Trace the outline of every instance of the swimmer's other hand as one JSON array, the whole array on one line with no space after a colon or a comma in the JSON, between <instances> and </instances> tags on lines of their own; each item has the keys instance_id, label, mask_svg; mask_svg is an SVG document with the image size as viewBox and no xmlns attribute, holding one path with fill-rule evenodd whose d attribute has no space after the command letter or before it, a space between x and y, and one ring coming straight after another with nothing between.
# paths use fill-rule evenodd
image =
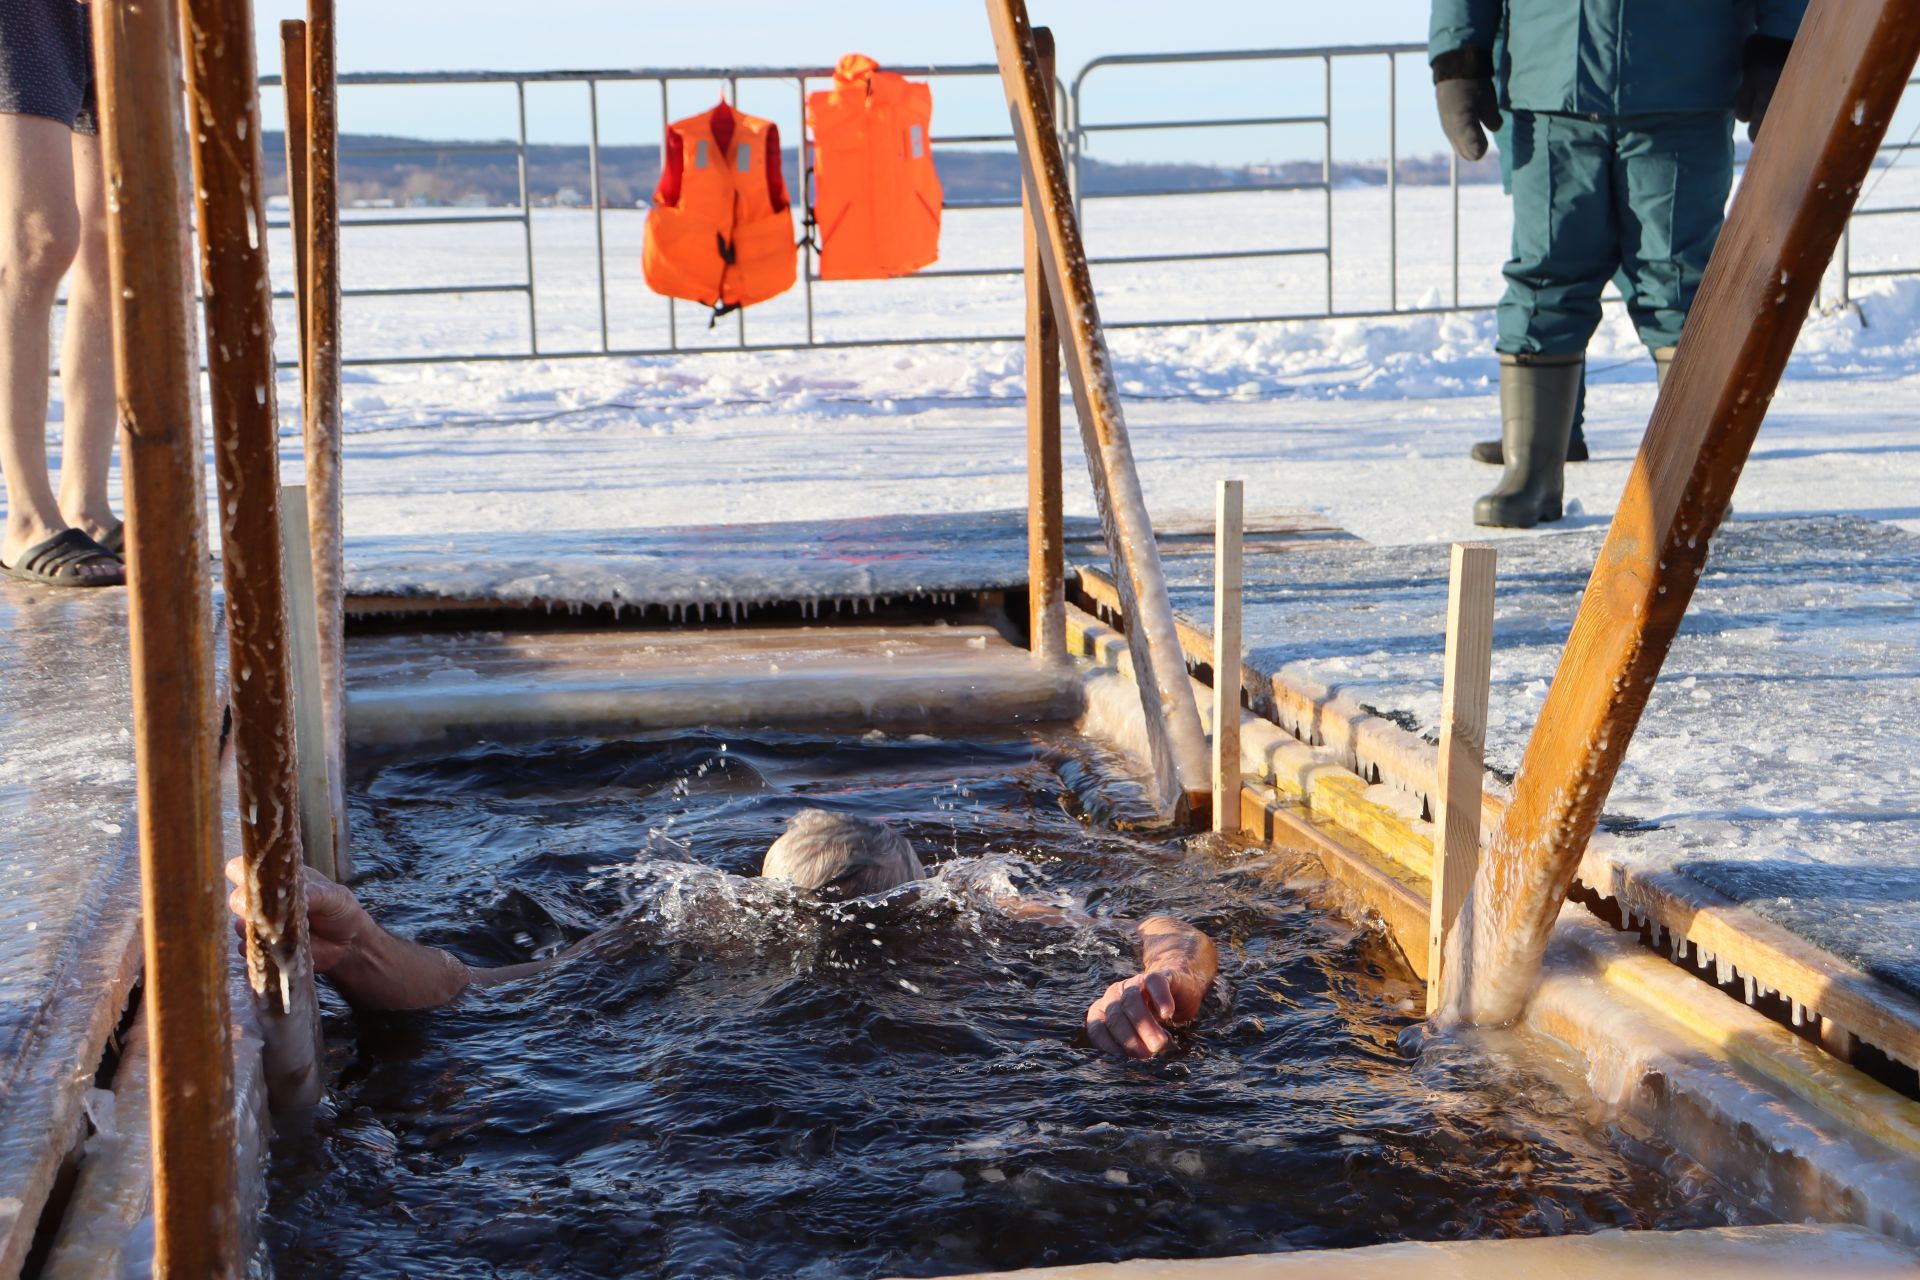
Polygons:
<instances>
[{"instance_id":1,"label":"swimmer's other hand","mask_svg":"<svg viewBox=\"0 0 1920 1280\"><path fill-rule=\"evenodd\" d=\"M305 888L311 954L315 973L328 975L345 998L356 1008L393 1011L429 1008L451 1002L471 983L471 971L458 958L443 950L422 946L389 933L373 919L349 889L306 867ZM225 865L226 878L235 886L227 901L243 937L247 909L242 859L234 858Z\"/></svg>"},{"instance_id":2,"label":"swimmer's other hand","mask_svg":"<svg viewBox=\"0 0 1920 1280\"><path fill-rule=\"evenodd\" d=\"M335 969L378 927L350 890L320 875L311 868L304 868L310 944L315 972L323 974ZM229 894L228 905L236 920L236 931L243 933L247 916L243 860L236 856L225 864L226 879L235 886Z\"/></svg>"},{"instance_id":3,"label":"swimmer's other hand","mask_svg":"<svg viewBox=\"0 0 1920 1280\"><path fill-rule=\"evenodd\" d=\"M1169 1028L1178 1024L1175 1016L1177 1008L1172 989L1173 975L1163 970L1139 975L1112 984L1089 1008L1085 1023L1089 1040L1104 1053L1147 1060L1164 1051L1173 1041Z\"/></svg>"},{"instance_id":4,"label":"swimmer's other hand","mask_svg":"<svg viewBox=\"0 0 1920 1280\"><path fill-rule=\"evenodd\" d=\"M1089 1008L1084 1022L1090 1042L1104 1053L1141 1059L1153 1058L1173 1044L1170 1029L1195 1020L1218 968L1217 952L1209 939L1190 925L1168 916L1155 916L1136 927L1142 963L1141 973L1111 985Z\"/></svg>"}]
</instances>

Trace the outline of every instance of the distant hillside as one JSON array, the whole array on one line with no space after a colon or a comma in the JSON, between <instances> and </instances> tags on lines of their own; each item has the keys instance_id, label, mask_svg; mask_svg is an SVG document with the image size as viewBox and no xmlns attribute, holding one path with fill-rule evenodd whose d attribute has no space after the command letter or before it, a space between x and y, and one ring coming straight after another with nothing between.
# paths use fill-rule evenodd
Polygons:
<instances>
[{"instance_id":1,"label":"distant hillside","mask_svg":"<svg viewBox=\"0 0 1920 1280\"><path fill-rule=\"evenodd\" d=\"M512 151L445 149L450 145L392 136L352 134L341 137L341 189L344 203L517 205L518 170ZM1286 181L1318 181L1322 170L1317 160L1236 168L1195 164L1113 164L1086 157L1081 167L1085 191L1103 193L1154 190L1222 189ZM949 200L1010 199L1018 193L1017 163L1012 153L942 148L936 158ZM528 189L535 205L585 205L591 190L586 146L536 145L528 149ZM632 208L646 199L659 180L658 146L603 146L601 164L605 206ZM1443 184L1449 170L1444 156L1401 160L1398 180L1411 185ZM1333 180L1342 185L1385 185L1386 165L1380 162L1334 165ZM264 135L270 194L285 194L284 137L273 131ZM1461 167L1463 182L1498 181L1498 165L1490 160ZM786 157L789 188L798 192L797 157L789 146Z\"/></svg>"}]
</instances>

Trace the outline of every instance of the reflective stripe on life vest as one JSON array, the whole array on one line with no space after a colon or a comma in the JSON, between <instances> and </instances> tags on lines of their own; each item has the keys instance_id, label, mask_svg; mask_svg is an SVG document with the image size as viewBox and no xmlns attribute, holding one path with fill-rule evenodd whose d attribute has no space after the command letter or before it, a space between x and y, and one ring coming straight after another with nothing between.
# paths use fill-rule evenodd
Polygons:
<instances>
[{"instance_id":1,"label":"reflective stripe on life vest","mask_svg":"<svg viewBox=\"0 0 1920 1280\"><path fill-rule=\"evenodd\" d=\"M931 94L928 86L882 70L870 57L853 53L840 59L833 88L808 95L807 114L814 138L814 218L820 233L822 279L873 279L908 274L937 260L943 195L930 148Z\"/></svg>"},{"instance_id":2,"label":"reflective stripe on life vest","mask_svg":"<svg viewBox=\"0 0 1920 1280\"><path fill-rule=\"evenodd\" d=\"M739 112L722 103L710 111L669 124L662 153L662 176L646 221L642 273L654 292L727 310L770 299L792 287L797 277L794 227L782 173L777 125Z\"/></svg>"}]
</instances>

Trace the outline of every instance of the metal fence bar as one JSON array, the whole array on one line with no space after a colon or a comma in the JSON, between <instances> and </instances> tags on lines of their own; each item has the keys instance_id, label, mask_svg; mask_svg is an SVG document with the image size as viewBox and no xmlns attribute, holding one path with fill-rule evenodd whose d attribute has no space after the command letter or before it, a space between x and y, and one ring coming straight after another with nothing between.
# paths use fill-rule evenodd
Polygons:
<instances>
[{"instance_id":1,"label":"metal fence bar","mask_svg":"<svg viewBox=\"0 0 1920 1280\"><path fill-rule=\"evenodd\" d=\"M1325 233L1324 242L1327 248L1325 264L1325 310L1330 316L1335 310L1334 282L1335 268L1334 245L1335 240L1332 172L1333 133L1332 56L1328 55L1322 58L1324 78L1324 144L1322 173L1325 213Z\"/></svg>"},{"instance_id":2,"label":"metal fence bar","mask_svg":"<svg viewBox=\"0 0 1920 1280\"><path fill-rule=\"evenodd\" d=\"M534 356L540 355L537 315L537 292L527 150L528 140L525 80L515 80L518 115L518 132L516 152L520 210L523 222L529 330L529 351Z\"/></svg>"},{"instance_id":3,"label":"metal fence bar","mask_svg":"<svg viewBox=\"0 0 1920 1280\"><path fill-rule=\"evenodd\" d=\"M815 278L814 257L814 228L811 222L813 165L809 131L806 127L808 94L806 77L797 79L801 124L799 150L802 205L807 222L803 229L801 245L803 256L800 273L805 305L806 339L810 345L816 340L813 286Z\"/></svg>"},{"instance_id":4,"label":"metal fence bar","mask_svg":"<svg viewBox=\"0 0 1920 1280\"><path fill-rule=\"evenodd\" d=\"M1399 166L1397 116L1397 78L1398 54L1388 54L1388 149L1387 182L1389 231L1388 240L1389 262L1389 309L1398 310L1398 201L1397 174Z\"/></svg>"},{"instance_id":5,"label":"metal fence bar","mask_svg":"<svg viewBox=\"0 0 1920 1280\"><path fill-rule=\"evenodd\" d=\"M406 286L356 289L342 289L342 298L386 298L447 295L502 293L522 293L527 291L528 285L516 283L474 284L463 283L443 286ZM277 299L286 300L296 299L298 295L293 290L276 290L272 296Z\"/></svg>"},{"instance_id":6,"label":"metal fence bar","mask_svg":"<svg viewBox=\"0 0 1920 1280\"><path fill-rule=\"evenodd\" d=\"M590 79L587 83L589 110L589 148L590 192L595 222L595 244L598 314L602 352L611 347L608 311L605 238L598 97L598 82Z\"/></svg>"},{"instance_id":7,"label":"metal fence bar","mask_svg":"<svg viewBox=\"0 0 1920 1280\"><path fill-rule=\"evenodd\" d=\"M658 79L662 122L662 136L664 141L666 128L671 121L671 114L669 102L669 80L663 76ZM669 346L671 352L679 349L677 322L677 300L669 295L666 299L669 325ZM666 161L663 142L662 160L663 172Z\"/></svg>"},{"instance_id":8,"label":"metal fence bar","mask_svg":"<svg viewBox=\"0 0 1920 1280\"><path fill-rule=\"evenodd\" d=\"M1102 132L1143 131L1260 126L1320 125L1327 122L1326 117L1317 115L1292 115L1288 116L1248 117L1154 121L1112 122L1081 126L1080 132L1089 134Z\"/></svg>"}]
</instances>

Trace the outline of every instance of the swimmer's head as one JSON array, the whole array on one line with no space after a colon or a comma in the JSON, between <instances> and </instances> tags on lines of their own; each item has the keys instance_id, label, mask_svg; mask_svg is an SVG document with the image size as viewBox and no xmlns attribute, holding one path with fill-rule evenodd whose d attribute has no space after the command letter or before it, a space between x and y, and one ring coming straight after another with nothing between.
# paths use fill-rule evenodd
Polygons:
<instances>
[{"instance_id":1,"label":"swimmer's head","mask_svg":"<svg viewBox=\"0 0 1920 1280\"><path fill-rule=\"evenodd\" d=\"M763 877L785 879L830 901L840 901L884 892L914 880L925 878L927 873L908 842L885 823L876 820L816 810L802 810L790 820L787 831L768 849L761 871Z\"/></svg>"}]
</instances>

